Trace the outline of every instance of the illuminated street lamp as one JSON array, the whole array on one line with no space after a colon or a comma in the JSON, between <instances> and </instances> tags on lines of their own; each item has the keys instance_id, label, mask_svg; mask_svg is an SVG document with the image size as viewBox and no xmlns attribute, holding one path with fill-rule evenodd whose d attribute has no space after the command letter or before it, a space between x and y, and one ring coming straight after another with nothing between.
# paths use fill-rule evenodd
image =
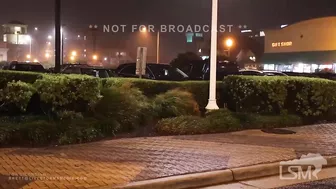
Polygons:
<instances>
[{"instance_id":1,"label":"illuminated street lamp","mask_svg":"<svg viewBox=\"0 0 336 189\"><path fill-rule=\"evenodd\" d=\"M49 53L45 53L45 56L47 59L50 58L50 54Z\"/></svg>"},{"instance_id":2,"label":"illuminated street lamp","mask_svg":"<svg viewBox=\"0 0 336 189\"><path fill-rule=\"evenodd\" d=\"M93 57L93 60L98 60L98 56L97 55L93 55L92 59Z\"/></svg>"},{"instance_id":3,"label":"illuminated street lamp","mask_svg":"<svg viewBox=\"0 0 336 189\"><path fill-rule=\"evenodd\" d=\"M27 55L26 56L27 59L31 59L31 55L29 54Z\"/></svg>"},{"instance_id":4,"label":"illuminated street lamp","mask_svg":"<svg viewBox=\"0 0 336 189\"><path fill-rule=\"evenodd\" d=\"M37 31L38 31L38 27L35 27L34 30Z\"/></svg>"},{"instance_id":5,"label":"illuminated street lamp","mask_svg":"<svg viewBox=\"0 0 336 189\"><path fill-rule=\"evenodd\" d=\"M72 51L71 55L75 57L77 56L77 52L76 51Z\"/></svg>"},{"instance_id":6,"label":"illuminated street lamp","mask_svg":"<svg viewBox=\"0 0 336 189\"><path fill-rule=\"evenodd\" d=\"M226 40L225 43L225 44L228 48L228 57L230 57L230 53L231 47L232 47L234 42L232 42L234 41L230 38Z\"/></svg>"},{"instance_id":7,"label":"illuminated street lamp","mask_svg":"<svg viewBox=\"0 0 336 189\"><path fill-rule=\"evenodd\" d=\"M73 57L72 55L70 58L71 61L74 61L75 59L74 55Z\"/></svg>"},{"instance_id":8,"label":"illuminated street lamp","mask_svg":"<svg viewBox=\"0 0 336 189\"><path fill-rule=\"evenodd\" d=\"M48 39L51 40L52 38L51 34L50 36L49 34Z\"/></svg>"},{"instance_id":9,"label":"illuminated street lamp","mask_svg":"<svg viewBox=\"0 0 336 189\"><path fill-rule=\"evenodd\" d=\"M109 59L106 57L105 56L104 61L107 61Z\"/></svg>"}]
</instances>

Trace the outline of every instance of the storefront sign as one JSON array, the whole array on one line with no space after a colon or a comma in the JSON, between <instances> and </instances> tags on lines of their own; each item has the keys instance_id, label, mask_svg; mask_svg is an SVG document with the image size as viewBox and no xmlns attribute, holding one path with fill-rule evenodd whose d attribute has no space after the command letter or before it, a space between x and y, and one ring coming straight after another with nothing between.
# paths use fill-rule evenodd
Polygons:
<instances>
[{"instance_id":1,"label":"storefront sign","mask_svg":"<svg viewBox=\"0 0 336 189\"><path fill-rule=\"evenodd\" d=\"M272 47L274 48L279 47L288 47L293 45L292 41L287 41L289 42L280 42L272 43Z\"/></svg>"}]
</instances>

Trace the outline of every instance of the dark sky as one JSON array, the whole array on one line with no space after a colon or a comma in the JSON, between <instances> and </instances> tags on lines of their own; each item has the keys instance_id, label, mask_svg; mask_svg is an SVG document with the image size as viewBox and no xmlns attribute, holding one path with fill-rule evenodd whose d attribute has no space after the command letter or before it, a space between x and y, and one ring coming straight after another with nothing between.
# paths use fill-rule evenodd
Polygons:
<instances>
[{"instance_id":1,"label":"dark sky","mask_svg":"<svg viewBox=\"0 0 336 189\"><path fill-rule=\"evenodd\" d=\"M154 25L167 24L201 25L210 24L211 16L211 0L62 0L62 20L66 27L70 28L76 32L79 31L88 30L88 24L104 25L124 24L131 25L150 24ZM278 26L281 24L287 24L316 17L331 16L336 16L336 0L219 0L219 24L246 25L251 28L262 29ZM28 24L32 30L35 26L39 27L41 32L45 33L53 31L54 0L2 0L1 4L0 19L0 24L6 23L12 20L18 20ZM186 51L183 45L185 38L184 34L178 39L174 36L162 36L162 56L165 62L169 61L179 52ZM117 42L113 41L113 35L108 38L101 33L98 42L100 47L109 46L108 48L113 48ZM151 53L155 55L155 36L152 36L153 40L152 48L149 48ZM115 39L121 37L114 35ZM129 51L135 52L135 48ZM46 33L43 40L47 35Z\"/></svg>"},{"instance_id":2,"label":"dark sky","mask_svg":"<svg viewBox=\"0 0 336 189\"><path fill-rule=\"evenodd\" d=\"M63 0L63 20L66 25L87 25L92 23L103 24L138 24L142 23L157 24L206 24L210 23L211 5L211 0ZM246 24L250 26L263 28L281 24L294 22L305 19L331 15L336 15L336 0L219 0L220 7L219 14L220 23L227 24ZM2 9L0 13L0 23L5 23L11 20L20 20L30 25L51 25L53 17L53 0L17 0L15 1L6 1L2 2Z\"/></svg>"}]
</instances>

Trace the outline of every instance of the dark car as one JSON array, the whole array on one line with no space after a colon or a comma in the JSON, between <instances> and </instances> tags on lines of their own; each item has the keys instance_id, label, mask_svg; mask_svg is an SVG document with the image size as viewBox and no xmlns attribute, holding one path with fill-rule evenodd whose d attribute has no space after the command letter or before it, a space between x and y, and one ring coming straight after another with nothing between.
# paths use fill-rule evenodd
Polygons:
<instances>
[{"instance_id":1,"label":"dark car","mask_svg":"<svg viewBox=\"0 0 336 189\"><path fill-rule=\"evenodd\" d=\"M281 72L273 71L262 71L268 76L289 76L286 74Z\"/></svg>"},{"instance_id":2,"label":"dark car","mask_svg":"<svg viewBox=\"0 0 336 189\"><path fill-rule=\"evenodd\" d=\"M268 75L264 73L264 72L256 70L240 70L239 73L239 75L254 76L266 76Z\"/></svg>"},{"instance_id":3,"label":"dark car","mask_svg":"<svg viewBox=\"0 0 336 189\"><path fill-rule=\"evenodd\" d=\"M209 80L210 78L210 61L208 58L207 60L199 61L194 61L190 63L190 70L188 73L190 79L195 80ZM239 73L239 67L237 63L232 61L218 61L217 64L217 72L216 76L217 80L223 80L224 77L230 75L235 75Z\"/></svg>"},{"instance_id":4,"label":"dark car","mask_svg":"<svg viewBox=\"0 0 336 189\"><path fill-rule=\"evenodd\" d=\"M48 71L44 69L44 68L40 63L22 62L21 62L14 61L7 64L2 68L5 70L11 70L20 71L37 72L44 73Z\"/></svg>"},{"instance_id":5,"label":"dark car","mask_svg":"<svg viewBox=\"0 0 336 189\"><path fill-rule=\"evenodd\" d=\"M168 64L147 63L146 66L146 74L142 77L146 79L158 80L179 81L187 80L189 76L182 71L177 68L175 68ZM126 77L135 78L140 77L136 75L136 63L127 63L119 66L116 70L116 74L120 77Z\"/></svg>"},{"instance_id":6,"label":"dark car","mask_svg":"<svg viewBox=\"0 0 336 189\"><path fill-rule=\"evenodd\" d=\"M80 74L92 76L94 77L105 78L113 77L114 76L112 71L111 70L100 67L96 67L87 65L77 64L70 64L68 65L63 65L62 68L61 73L68 74Z\"/></svg>"}]
</instances>

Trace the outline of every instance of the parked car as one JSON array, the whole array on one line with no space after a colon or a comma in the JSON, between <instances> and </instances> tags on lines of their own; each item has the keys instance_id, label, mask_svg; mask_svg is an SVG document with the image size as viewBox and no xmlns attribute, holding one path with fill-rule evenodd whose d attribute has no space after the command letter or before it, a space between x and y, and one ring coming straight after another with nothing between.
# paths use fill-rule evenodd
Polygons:
<instances>
[{"instance_id":1,"label":"parked car","mask_svg":"<svg viewBox=\"0 0 336 189\"><path fill-rule=\"evenodd\" d=\"M146 74L142 77L146 79L159 80L180 81L187 80L189 76L182 71L177 68L175 68L168 64L147 63L146 68ZM140 77L136 75L136 63L127 63L120 65L116 70L116 74L120 77L124 77L136 78Z\"/></svg>"},{"instance_id":2,"label":"parked car","mask_svg":"<svg viewBox=\"0 0 336 189\"><path fill-rule=\"evenodd\" d=\"M191 80L209 80L210 78L210 60L208 59L206 60L199 60L190 62L190 68L188 73L187 74ZM217 75L216 73L217 80L223 80L224 77L230 75L235 75L239 73L239 67L237 63L236 62L228 61L218 61L217 64Z\"/></svg>"},{"instance_id":3,"label":"parked car","mask_svg":"<svg viewBox=\"0 0 336 189\"><path fill-rule=\"evenodd\" d=\"M286 74L281 72L273 71L262 71L268 76L289 76Z\"/></svg>"},{"instance_id":4,"label":"parked car","mask_svg":"<svg viewBox=\"0 0 336 189\"><path fill-rule=\"evenodd\" d=\"M6 70L24 71L35 72L45 73L48 71L44 69L44 68L40 63L26 62L19 62L15 61L8 63L5 65L4 65L3 69Z\"/></svg>"},{"instance_id":5,"label":"parked car","mask_svg":"<svg viewBox=\"0 0 336 189\"><path fill-rule=\"evenodd\" d=\"M83 64L69 64L67 65L63 65L62 68L61 73L68 74L79 74L88 75L101 78L107 78L115 76L111 70L100 67L96 67Z\"/></svg>"},{"instance_id":6,"label":"parked car","mask_svg":"<svg viewBox=\"0 0 336 189\"><path fill-rule=\"evenodd\" d=\"M266 76L266 74L264 72L256 70L240 70L239 73L239 75L252 76Z\"/></svg>"}]
</instances>

